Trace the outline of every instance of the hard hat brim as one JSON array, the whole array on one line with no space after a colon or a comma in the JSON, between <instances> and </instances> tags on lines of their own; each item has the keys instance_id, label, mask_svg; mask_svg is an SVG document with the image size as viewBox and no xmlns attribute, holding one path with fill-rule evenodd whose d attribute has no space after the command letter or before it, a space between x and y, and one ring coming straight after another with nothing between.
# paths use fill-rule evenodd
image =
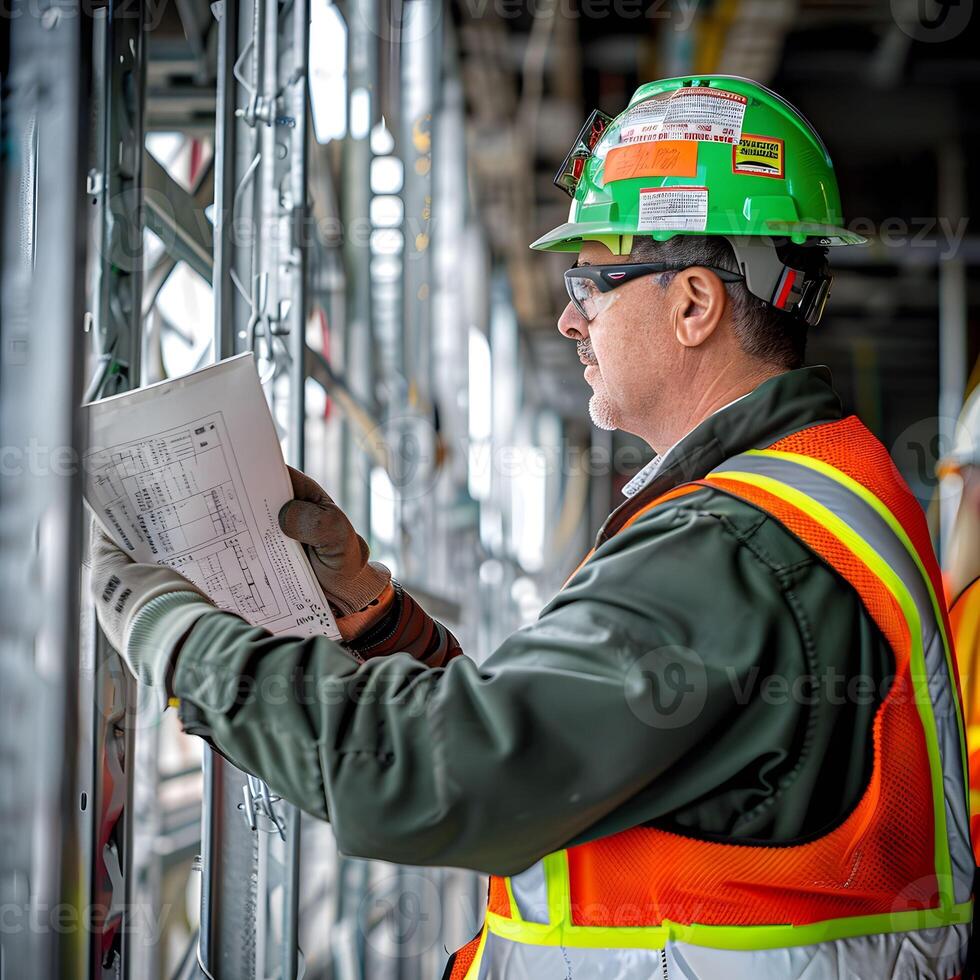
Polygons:
<instances>
[{"instance_id":1,"label":"hard hat brim","mask_svg":"<svg viewBox=\"0 0 980 980\"><path fill-rule=\"evenodd\" d=\"M620 255L630 252L633 236L649 237L662 242L677 235L747 235L743 221L725 229L715 222L713 227L700 231L664 229L638 232L629 222L601 222L595 223L567 222L551 230L530 244L531 249L544 251L577 252L584 241L596 241L606 245L613 254ZM801 244L813 239L813 243L830 247L846 245L866 245L869 239L843 227L806 222L786 222L766 221L756 234L775 237L788 237ZM628 243L620 240L629 239Z\"/></svg>"}]
</instances>

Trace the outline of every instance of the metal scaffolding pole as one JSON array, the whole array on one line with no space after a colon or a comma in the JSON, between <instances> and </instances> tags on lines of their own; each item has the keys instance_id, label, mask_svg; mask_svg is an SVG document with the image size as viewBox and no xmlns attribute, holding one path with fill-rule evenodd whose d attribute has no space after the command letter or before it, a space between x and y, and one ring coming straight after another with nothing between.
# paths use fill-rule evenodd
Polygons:
<instances>
[{"instance_id":1,"label":"metal scaffolding pole","mask_svg":"<svg viewBox=\"0 0 980 980\"><path fill-rule=\"evenodd\" d=\"M403 532L401 574L414 579L424 575L426 543L431 540L433 510L429 494L436 453L431 381L433 268L432 231L432 154L433 120L437 105L441 71L441 10L436 0L407 0L403 6L401 41L401 72L402 88L399 148L404 164L403 267L403 319L402 348L403 370L407 383L406 402L395 410L400 417L396 427L399 443L395 456L402 469L397 479L402 491L399 522Z\"/></svg>"},{"instance_id":2,"label":"metal scaffolding pole","mask_svg":"<svg viewBox=\"0 0 980 980\"><path fill-rule=\"evenodd\" d=\"M436 506L432 480L435 469L436 441L433 389L432 304L435 291L432 239L433 177L433 122L439 100L442 42L439 0L407 0L403 3L400 39L401 90L398 147L404 165L403 214L401 371L407 384L401 403L392 406L391 436L397 443L393 452L399 498L396 503L397 522L400 528L399 571L403 580L415 578L435 586L426 553L433 539ZM425 907L428 895L444 895L445 877L441 869L397 869L396 935L403 936L398 964L398 980L418 980L439 973L441 948L430 943L424 931L413 928L411 909L415 903Z\"/></svg>"},{"instance_id":3,"label":"metal scaffolding pole","mask_svg":"<svg viewBox=\"0 0 980 980\"><path fill-rule=\"evenodd\" d=\"M218 85L216 128L214 259L215 359L252 349L256 356L270 404L287 437L287 457L293 465L302 466L304 441L305 328L307 306L306 243L308 0L295 0L281 8L277 0L226 0L214 8L219 20ZM300 820L297 810L272 795L261 781L246 775L215 753L206 750L202 838L202 875L199 963L216 980L261 977L293 978L299 975L298 945Z\"/></svg>"},{"instance_id":4,"label":"metal scaffolding pole","mask_svg":"<svg viewBox=\"0 0 980 980\"><path fill-rule=\"evenodd\" d=\"M343 257L345 272L345 309L342 331L344 372L353 395L364 404L371 405L375 398L374 312L372 299L371 252L369 237L371 190L369 177L372 159L370 131L378 116L378 38L380 29L378 0L352 0L348 34L348 133L342 148L341 177L341 215L343 222ZM366 454L362 446L363 437L349 419L345 419L343 431L344 454L343 483L340 501L354 526L366 529L370 526L369 487L364 462Z\"/></svg>"},{"instance_id":5,"label":"metal scaffolding pole","mask_svg":"<svg viewBox=\"0 0 980 980\"><path fill-rule=\"evenodd\" d=\"M83 271L86 255L84 178L88 137L85 115L88 96L91 22L73 5L42 3L39 7L17 0L8 14L1 61L10 68L4 80L0 268L3 313L0 319L0 438L6 462L0 474L0 604L2 615L0 754L0 906L4 911L0 956L3 977L85 977L85 900L77 890L83 852L75 818L79 801L77 770L78 599L82 519L77 461L83 443L79 414L82 374ZM65 928L61 909L74 917L75 928Z\"/></svg>"},{"instance_id":6,"label":"metal scaffolding pole","mask_svg":"<svg viewBox=\"0 0 980 980\"><path fill-rule=\"evenodd\" d=\"M939 355L939 390L938 407L940 452L949 452L954 443L957 420L964 401L969 366L967 362L967 324L968 304L965 261L962 254L957 254L940 263L938 269ZM964 160L959 144L952 142L942 147L938 160L939 180L938 193L939 213L953 222L960 220L965 213L966 190L964 180ZM952 534L960 496L948 485L939 487L940 513L939 555L944 562L948 559Z\"/></svg>"},{"instance_id":7,"label":"metal scaffolding pole","mask_svg":"<svg viewBox=\"0 0 980 980\"><path fill-rule=\"evenodd\" d=\"M94 234L98 257L92 303L96 369L84 395L86 401L140 386L142 336L143 194L143 154L145 83L145 36L143 7L112 1L95 22L94 92L96 111L94 166L89 170L87 191L98 208ZM137 694L135 681L100 632L82 651L82 692L87 701L83 743L91 759L91 768L83 774L83 810L89 822L90 862L84 890L94 911L89 950L89 977L111 978L132 974L133 828L133 786L135 773Z\"/></svg>"}]
</instances>

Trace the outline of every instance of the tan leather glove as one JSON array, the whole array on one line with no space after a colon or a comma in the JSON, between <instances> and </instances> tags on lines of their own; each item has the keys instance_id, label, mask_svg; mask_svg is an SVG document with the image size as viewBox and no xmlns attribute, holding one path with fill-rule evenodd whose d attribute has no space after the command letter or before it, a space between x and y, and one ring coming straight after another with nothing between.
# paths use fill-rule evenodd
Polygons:
<instances>
[{"instance_id":1,"label":"tan leather glove","mask_svg":"<svg viewBox=\"0 0 980 980\"><path fill-rule=\"evenodd\" d=\"M300 471L288 467L296 499L285 503L279 513L279 524L285 534L303 544L322 590L338 617L352 617L364 611L365 616L359 616L356 630L352 631L353 621L338 625L346 638L367 628L389 604L386 600L391 592L391 573L382 563L369 561L369 546L357 533L344 513L315 481Z\"/></svg>"}]
</instances>

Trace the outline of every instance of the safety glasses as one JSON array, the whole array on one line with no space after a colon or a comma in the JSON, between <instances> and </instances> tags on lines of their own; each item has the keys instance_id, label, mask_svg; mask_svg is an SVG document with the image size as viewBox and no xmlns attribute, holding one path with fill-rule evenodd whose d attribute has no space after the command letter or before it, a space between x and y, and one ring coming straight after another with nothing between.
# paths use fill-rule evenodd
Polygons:
<instances>
[{"instance_id":1,"label":"safety glasses","mask_svg":"<svg viewBox=\"0 0 980 980\"><path fill-rule=\"evenodd\" d=\"M570 197L574 197L576 188L581 178L585 163L591 155L593 150L614 118L597 109L590 114L571 147L553 181L555 185L566 192Z\"/></svg>"},{"instance_id":2,"label":"safety glasses","mask_svg":"<svg viewBox=\"0 0 980 980\"><path fill-rule=\"evenodd\" d=\"M629 263L631 264L575 266L565 271L564 276L567 292L575 308L585 320L592 321L604 306L601 296L632 280L648 275L668 271L680 271L693 266L667 263ZM709 266L699 266L715 273L725 283L743 280L743 276L720 268Z\"/></svg>"}]
</instances>

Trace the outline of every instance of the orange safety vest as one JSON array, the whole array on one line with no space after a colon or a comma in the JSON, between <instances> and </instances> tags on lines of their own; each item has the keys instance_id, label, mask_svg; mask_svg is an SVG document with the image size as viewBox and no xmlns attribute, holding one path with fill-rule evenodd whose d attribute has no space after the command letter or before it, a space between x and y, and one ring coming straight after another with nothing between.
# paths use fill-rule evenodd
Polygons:
<instances>
[{"instance_id":1,"label":"orange safety vest","mask_svg":"<svg viewBox=\"0 0 980 980\"><path fill-rule=\"evenodd\" d=\"M862 798L842 823L815 840L778 846L714 842L642 825L548 855L517 876L491 876L486 920L479 935L455 954L447 970L448 980L550 980L556 978L783 980L794 977L956 978L964 967L972 917L973 858L969 835L964 734L940 575L921 510L880 443L854 416L809 428L726 461L700 481L675 488L633 516L629 523L668 500L707 486L744 499L780 522L851 584L894 654L895 679L873 719L873 768Z\"/></svg>"},{"instance_id":2,"label":"orange safety vest","mask_svg":"<svg viewBox=\"0 0 980 980\"><path fill-rule=\"evenodd\" d=\"M963 694L963 700L969 756L969 788L972 836L976 863L980 864L980 578L973 581L954 601L950 607L950 622Z\"/></svg>"}]
</instances>

